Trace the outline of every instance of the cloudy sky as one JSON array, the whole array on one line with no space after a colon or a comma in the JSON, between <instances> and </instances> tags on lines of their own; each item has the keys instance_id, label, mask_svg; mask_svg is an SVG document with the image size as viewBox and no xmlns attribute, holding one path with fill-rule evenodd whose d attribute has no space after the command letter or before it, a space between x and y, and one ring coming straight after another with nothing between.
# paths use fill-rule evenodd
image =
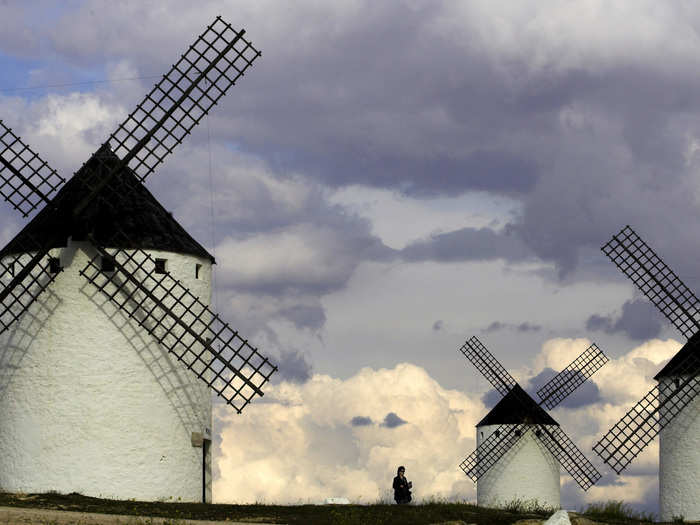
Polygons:
<instances>
[{"instance_id":1,"label":"cloudy sky","mask_svg":"<svg viewBox=\"0 0 700 525\"><path fill-rule=\"evenodd\" d=\"M317 502L334 495L367 502L386 497L397 465L405 464L416 496L474 500L475 488L457 466L475 447L475 424L488 410L490 386L458 351L465 339L476 334L526 389L539 385L595 341L612 359L555 417L604 474L602 481L584 495L567 475L562 477L562 504L569 508L613 496L656 511L658 459L656 442L619 478L597 460L590 447L653 383L650 378L684 341L600 252L600 245L629 223L693 289L698 289L700 247L692 233L700 227L700 63L700 5L688 3L579 1L497 2L385 1L183 1L0 1L0 117L66 177L78 168L217 14L242 29L264 55L146 185L217 260L213 304L233 325L279 363L280 371L264 397L238 416L224 406L216 406L216 501ZM0 212L0 242L10 240L24 221L5 205Z\"/></svg>"}]
</instances>

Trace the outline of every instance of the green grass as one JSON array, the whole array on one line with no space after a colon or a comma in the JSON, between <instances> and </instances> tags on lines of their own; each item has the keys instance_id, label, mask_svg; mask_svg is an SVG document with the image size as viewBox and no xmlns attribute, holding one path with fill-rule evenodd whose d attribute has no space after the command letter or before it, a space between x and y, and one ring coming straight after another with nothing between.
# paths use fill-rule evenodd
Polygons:
<instances>
[{"instance_id":1,"label":"green grass","mask_svg":"<svg viewBox=\"0 0 700 525\"><path fill-rule=\"evenodd\" d=\"M367 525L378 524L425 525L460 520L468 524L489 525L510 525L522 519L546 519L554 509L544 508L535 501L525 501L515 500L502 509L483 508L467 502L450 502L446 500L434 499L416 504L398 506L384 499L368 505L313 505L309 504L289 505L276 505L262 504L246 505L127 501L93 498L74 493L66 495L53 492L42 494L13 494L0 492L0 506L26 507L140 516L138 523L149 524L149 516L167 518L172 525L178 525L183 519L247 521L263 521L271 523L334 525ZM605 503L590 505L580 513L589 519L604 523L631 525L641 523L651 523L653 516L635 512L623 502L612 501Z\"/></svg>"}]
</instances>

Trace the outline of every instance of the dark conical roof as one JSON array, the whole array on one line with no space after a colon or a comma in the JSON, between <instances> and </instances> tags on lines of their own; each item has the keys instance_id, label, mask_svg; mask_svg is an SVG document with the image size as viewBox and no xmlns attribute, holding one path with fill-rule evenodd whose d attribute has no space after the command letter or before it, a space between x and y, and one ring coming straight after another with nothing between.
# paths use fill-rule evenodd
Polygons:
<instances>
[{"instance_id":1,"label":"dark conical roof","mask_svg":"<svg viewBox=\"0 0 700 525\"><path fill-rule=\"evenodd\" d=\"M95 178L97 173L115 165L119 160L108 145L104 145L59 191L52 199L0 252L0 256L28 251L28 246L36 246L29 240L34 239L42 245L49 243L52 248L65 246L68 234L75 240L85 240L88 233L92 234L96 241L106 247L132 249L153 249L193 255L214 260L213 256L193 238L188 233L139 181L133 171L127 168L114 178L109 185L110 194L103 190L109 205L95 198L87 207L77 222L70 211L90 193L85 181ZM124 235L116 239L114 235L118 227ZM129 198L120 199L115 196L127 194Z\"/></svg>"},{"instance_id":2,"label":"dark conical roof","mask_svg":"<svg viewBox=\"0 0 700 525\"><path fill-rule=\"evenodd\" d=\"M662 378L677 375L695 375L700 374L700 331L689 339L688 341L654 377L657 381ZM682 364L685 359L693 355L697 358L686 364Z\"/></svg>"},{"instance_id":3,"label":"dark conical roof","mask_svg":"<svg viewBox=\"0 0 700 525\"><path fill-rule=\"evenodd\" d=\"M527 394L517 383L493 408L482 420L477 423L477 427L489 425L512 424L518 424L522 423L533 424L558 425L558 423Z\"/></svg>"}]
</instances>

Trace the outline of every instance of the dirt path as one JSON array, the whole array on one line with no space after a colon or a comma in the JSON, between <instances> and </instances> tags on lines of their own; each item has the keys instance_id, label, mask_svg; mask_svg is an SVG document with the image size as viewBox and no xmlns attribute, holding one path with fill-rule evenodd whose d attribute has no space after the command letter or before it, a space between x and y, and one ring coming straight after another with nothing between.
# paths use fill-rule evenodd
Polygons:
<instances>
[{"instance_id":1,"label":"dirt path","mask_svg":"<svg viewBox=\"0 0 700 525\"><path fill-rule=\"evenodd\" d=\"M218 525L222 524L233 525L249 525L253 523L260 525L272 525L271 523L262 521L258 518L252 518L247 521L207 521L152 517L105 514L42 509L14 507L0 507L0 525Z\"/></svg>"}]
</instances>

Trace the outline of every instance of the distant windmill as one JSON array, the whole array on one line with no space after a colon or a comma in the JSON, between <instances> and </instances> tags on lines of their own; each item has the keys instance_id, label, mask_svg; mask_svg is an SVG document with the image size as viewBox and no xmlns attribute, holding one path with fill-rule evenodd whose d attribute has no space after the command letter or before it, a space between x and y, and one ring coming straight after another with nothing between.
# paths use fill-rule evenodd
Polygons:
<instances>
[{"instance_id":1,"label":"distant windmill","mask_svg":"<svg viewBox=\"0 0 700 525\"><path fill-rule=\"evenodd\" d=\"M675 516L682 516L687 520L700 520L700 399L697 395L700 391L700 302L696 296L636 233L626 225L621 231L602 247L602 251L616 264L686 338L687 342L675 356L653 377L658 383L603 436L593 449L617 474L621 473L659 433L659 479L660 517L662 521L670 521Z\"/></svg>"},{"instance_id":2,"label":"distant windmill","mask_svg":"<svg viewBox=\"0 0 700 525\"><path fill-rule=\"evenodd\" d=\"M176 222L142 184L261 54L242 35L218 16L111 136L67 182L0 121L0 195L26 217L42 204L43 208L0 253L0 486L8 491L41 492L52 490L115 498L211 500L211 389L240 414L277 368L209 308L213 257Z\"/></svg>"},{"instance_id":3,"label":"distant windmill","mask_svg":"<svg viewBox=\"0 0 700 525\"><path fill-rule=\"evenodd\" d=\"M477 449L459 465L468 477L477 483L477 504L484 506L501 506L515 500L537 500L540 505L556 508L560 507L560 464L585 491L599 480L601 475L563 431L558 424L541 406L552 409L579 387L609 360L594 343L537 392L540 403L533 400L476 337L472 337L461 347L461 351L503 397L477 425Z\"/></svg>"}]
</instances>

